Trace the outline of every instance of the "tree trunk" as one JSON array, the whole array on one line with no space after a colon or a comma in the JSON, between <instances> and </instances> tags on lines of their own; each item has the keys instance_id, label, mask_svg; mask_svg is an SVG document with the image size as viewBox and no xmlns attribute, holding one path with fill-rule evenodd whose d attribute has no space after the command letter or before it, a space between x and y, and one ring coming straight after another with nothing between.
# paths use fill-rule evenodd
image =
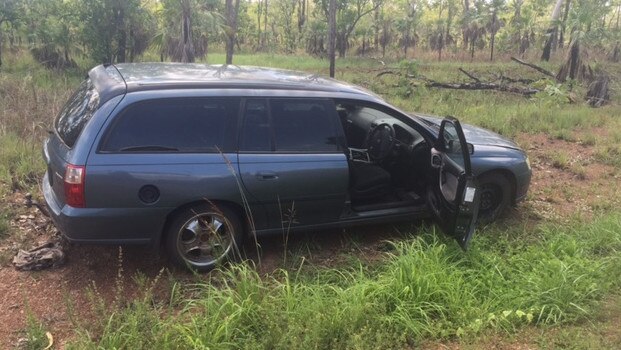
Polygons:
<instances>
[{"instance_id":1,"label":"tree trunk","mask_svg":"<svg viewBox=\"0 0 621 350\"><path fill-rule=\"evenodd\" d=\"M466 28L462 27L463 47L467 50L469 47L469 36L468 31ZM469 0L464 0L464 6L463 15L465 19L469 20L470 4ZM465 22L466 26L469 24Z\"/></svg>"},{"instance_id":2,"label":"tree trunk","mask_svg":"<svg viewBox=\"0 0 621 350\"><path fill-rule=\"evenodd\" d=\"M495 32L491 34L490 51L490 61L493 61L494 59L494 53L495 37L496 33Z\"/></svg>"},{"instance_id":3,"label":"tree trunk","mask_svg":"<svg viewBox=\"0 0 621 350\"><path fill-rule=\"evenodd\" d=\"M262 43L262 47L265 47L267 43L267 38L268 18L268 0L265 0L264 15L264 26Z\"/></svg>"},{"instance_id":4,"label":"tree trunk","mask_svg":"<svg viewBox=\"0 0 621 350\"><path fill-rule=\"evenodd\" d=\"M490 51L490 61L493 61L494 57L495 39L496 34L500 27L500 24L498 23L497 10L495 7L494 10L492 14L491 31L490 36L491 34Z\"/></svg>"},{"instance_id":5,"label":"tree trunk","mask_svg":"<svg viewBox=\"0 0 621 350\"><path fill-rule=\"evenodd\" d=\"M181 14L182 18L181 25L181 39L177 50L175 55L177 60L186 63L190 63L195 61L195 52L193 42L192 34L191 11L191 3L187 0L181 0Z\"/></svg>"},{"instance_id":6,"label":"tree trunk","mask_svg":"<svg viewBox=\"0 0 621 350\"><path fill-rule=\"evenodd\" d=\"M336 49L338 52L340 58L344 58L346 54L347 48L347 38L346 34L341 32L337 32L336 37Z\"/></svg>"},{"instance_id":7,"label":"tree trunk","mask_svg":"<svg viewBox=\"0 0 621 350\"><path fill-rule=\"evenodd\" d=\"M329 66L329 73L330 77L335 78L335 57L336 35L336 0L329 0L328 18L329 26L328 46Z\"/></svg>"},{"instance_id":8,"label":"tree trunk","mask_svg":"<svg viewBox=\"0 0 621 350\"><path fill-rule=\"evenodd\" d=\"M379 46L379 8L374 11L373 17L374 33L374 50L377 50Z\"/></svg>"},{"instance_id":9,"label":"tree trunk","mask_svg":"<svg viewBox=\"0 0 621 350\"><path fill-rule=\"evenodd\" d=\"M298 5L298 33L300 33L301 34L305 24L306 20L306 0L299 0Z\"/></svg>"},{"instance_id":10,"label":"tree trunk","mask_svg":"<svg viewBox=\"0 0 621 350\"><path fill-rule=\"evenodd\" d=\"M561 48L565 47L564 46L565 36L566 26L566 22L568 17L571 1L572 0L567 0L565 4L564 14L563 14L561 26L561 30L560 32L558 46Z\"/></svg>"},{"instance_id":11,"label":"tree trunk","mask_svg":"<svg viewBox=\"0 0 621 350\"><path fill-rule=\"evenodd\" d=\"M2 31L2 27L3 21L0 20L0 67L2 67L2 36L3 38Z\"/></svg>"},{"instance_id":12,"label":"tree trunk","mask_svg":"<svg viewBox=\"0 0 621 350\"><path fill-rule=\"evenodd\" d=\"M226 64L232 64L233 57L237 31L237 17L240 1L241 0L235 0L235 4L232 0L226 0L227 25L229 26L229 32L227 33L226 48Z\"/></svg>"},{"instance_id":13,"label":"tree trunk","mask_svg":"<svg viewBox=\"0 0 621 350\"><path fill-rule=\"evenodd\" d=\"M125 25L124 10L121 4L118 13L117 21L118 39L117 58L117 62L122 63L126 61L127 36Z\"/></svg>"},{"instance_id":14,"label":"tree trunk","mask_svg":"<svg viewBox=\"0 0 621 350\"><path fill-rule=\"evenodd\" d=\"M438 61L441 61L442 59L442 51L444 43L443 33L441 33L439 34L438 45Z\"/></svg>"},{"instance_id":15,"label":"tree trunk","mask_svg":"<svg viewBox=\"0 0 621 350\"><path fill-rule=\"evenodd\" d=\"M546 34L547 37L541 58L540 60L549 61L554 42L555 42L557 34L557 22L560 16L561 6L564 0L557 0L552 13L551 18L551 23L549 28L547 29Z\"/></svg>"},{"instance_id":16,"label":"tree trunk","mask_svg":"<svg viewBox=\"0 0 621 350\"><path fill-rule=\"evenodd\" d=\"M264 1L260 0L257 3L257 20L258 24L257 29L257 40L256 49L261 51L262 47L261 43L262 33L261 20L263 13L262 15L263 7L263 2Z\"/></svg>"}]
</instances>

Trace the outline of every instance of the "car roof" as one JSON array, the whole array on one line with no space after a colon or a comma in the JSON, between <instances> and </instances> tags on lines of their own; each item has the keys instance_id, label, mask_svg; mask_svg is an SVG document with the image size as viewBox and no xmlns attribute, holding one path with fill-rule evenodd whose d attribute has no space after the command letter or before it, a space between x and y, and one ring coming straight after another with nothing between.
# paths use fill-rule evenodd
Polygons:
<instances>
[{"instance_id":1,"label":"car roof","mask_svg":"<svg viewBox=\"0 0 621 350\"><path fill-rule=\"evenodd\" d=\"M121 64L97 66L89 72L89 76L93 81L103 100L107 100L117 95L127 92L154 90L189 89L246 89L259 90L263 89L274 90L297 90L346 93L382 99L366 89L314 74L289 70L249 66L196 64L192 63L121 63Z\"/></svg>"}]
</instances>

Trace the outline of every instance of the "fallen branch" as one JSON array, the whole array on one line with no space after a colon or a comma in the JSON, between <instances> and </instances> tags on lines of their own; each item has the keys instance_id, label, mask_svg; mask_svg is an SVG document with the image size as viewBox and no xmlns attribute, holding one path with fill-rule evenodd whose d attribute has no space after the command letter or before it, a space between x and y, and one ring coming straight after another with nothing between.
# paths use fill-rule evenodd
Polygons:
<instances>
[{"instance_id":1,"label":"fallen branch","mask_svg":"<svg viewBox=\"0 0 621 350\"><path fill-rule=\"evenodd\" d=\"M384 70L377 74L376 73L376 77L380 77L384 75L392 74L395 75L399 75L404 76L408 78L415 78L417 77L411 74L405 74L401 72L397 72L389 70Z\"/></svg>"},{"instance_id":2,"label":"fallen branch","mask_svg":"<svg viewBox=\"0 0 621 350\"><path fill-rule=\"evenodd\" d=\"M381 72L376 75L376 77L380 77L384 75L392 74L396 75L400 75L400 73L392 71L385 70Z\"/></svg>"},{"instance_id":3,"label":"fallen branch","mask_svg":"<svg viewBox=\"0 0 621 350\"><path fill-rule=\"evenodd\" d=\"M511 61L512 60L518 63L529 67L543 74L553 78L556 79L555 75L549 71L541 67L531 63L526 62L515 57L511 57Z\"/></svg>"},{"instance_id":4,"label":"fallen branch","mask_svg":"<svg viewBox=\"0 0 621 350\"><path fill-rule=\"evenodd\" d=\"M539 92L540 90L528 87L526 88L519 87L485 82L465 83L453 83L439 82L431 80L427 80L425 84L426 87L439 88L453 89L464 90L492 90L504 92L508 92L522 95L526 96L530 96L535 94Z\"/></svg>"},{"instance_id":5,"label":"fallen branch","mask_svg":"<svg viewBox=\"0 0 621 350\"><path fill-rule=\"evenodd\" d=\"M531 84L536 81L534 79L520 78L513 78L500 74L493 74L496 78L497 80L512 83Z\"/></svg>"},{"instance_id":6,"label":"fallen branch","mask_svg":"<svg viewBox=\"0 0 621 350\"><path fill-rule=\"evenodd\" d=\"M479 81L481 80L472 74L466 71L462 68L458 68L460 72L461 72L473 80L477 82L481 82Z\"/></svg>"}]
</instances>

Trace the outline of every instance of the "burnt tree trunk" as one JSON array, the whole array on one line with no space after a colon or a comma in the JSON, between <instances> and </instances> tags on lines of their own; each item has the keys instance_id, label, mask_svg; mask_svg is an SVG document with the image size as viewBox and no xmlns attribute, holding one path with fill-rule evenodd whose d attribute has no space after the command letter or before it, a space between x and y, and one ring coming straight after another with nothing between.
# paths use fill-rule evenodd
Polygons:
<instances>
[{"instance_id":1,"label":"burnt tree trunk","mask_svg":"<svg viewBox=\"0 0 621 350\"><path fill-rule=\"evenodd\" d=\"M586 96L588 104L592 107L600 107L606 104L610 101L609 87L610 81L610 77L606 74L600 74L590 85Z\"/></svg>"}]
</instances>

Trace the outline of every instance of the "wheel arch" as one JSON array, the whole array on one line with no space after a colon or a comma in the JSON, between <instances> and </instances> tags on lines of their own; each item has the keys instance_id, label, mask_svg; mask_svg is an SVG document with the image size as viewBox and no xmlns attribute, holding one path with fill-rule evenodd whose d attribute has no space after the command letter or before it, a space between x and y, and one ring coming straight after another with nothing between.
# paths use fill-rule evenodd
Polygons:
<instances>
[{"instance_id":1,"label":"wheel arch","mask_svg":"<svg viewBox=\"0 0 621 350\"><path fill-rule=\"evenodd\" d=\"M498 174L505 177L509 181L511 185L510 192L511 197L510 198L510 204L515 205L517 186L517 180L515 174L509 170L504 168L492 168L494 169L489 169L481 173L476 176L477 179L494 174Z\"/></svg>"}]
</instances>

